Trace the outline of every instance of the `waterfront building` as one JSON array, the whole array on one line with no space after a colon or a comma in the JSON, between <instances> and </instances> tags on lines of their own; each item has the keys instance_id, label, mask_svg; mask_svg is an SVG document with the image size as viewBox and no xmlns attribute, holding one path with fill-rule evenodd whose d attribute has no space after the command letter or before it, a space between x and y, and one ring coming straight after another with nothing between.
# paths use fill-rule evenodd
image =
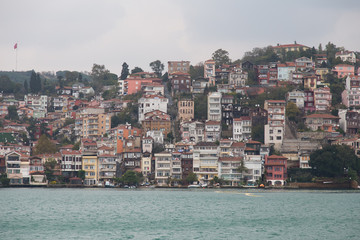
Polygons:
<instances>
[{"instance_id":1,"label":"waterfront building","mask_svg":"<svg viewBox=\"0 0 360 240\"><path fill-rule=\"evenodd\" d=\"M229 181L229 185L232 186L240 186L243 179L242 172L239 171L238 168L241 164L244 158L240 157L220 157L218 163L218 174L219 178L221 178L227 181Z\"/></svg>"},{"instance_id":2,"label":"waterfront building","mask_svg":"<svg viewBox=\"0 0 360 240\"><path fill-rule=\"evenodd\" d=\"M193 157L193 170L195 174L197 174L198 178L201 183L209 183L214 177L218 175L217 166L218 168L218 146L213 142L200 142L195 145L194 144Z\"/></svg>"},{"instance_id":3,"label":"waterfront building","mask_svg":"<svg viewBox=\"0 0 360 240\"><path fill-rule=\"evenodd\" d=\"M284 185L285 182L287 178L287 158L282 156L273 155L265 157L265 164L264 166L266 170L266 179L269 185Z\"/></svg>"},{"instance_id":4,"label":"waterfront building","mask_svg":"<svg viewBox=\"0 0 360 240\"><path fill-rule=\"evenodd\" d=\"M162 152L160 153L156 153L154 154L155 160L155 180L159 186L167 186L169 182L169 178L171 177L171 168L172 154L169 152Z\"/></svg>"},{"instance_id":5,"label":"waterfront building","mask_svg":"<svg viewBox=\"0 0 360 240\"><path fill-rule=\"evenodd\" d=\"M85 172L85 177L84 184L87 185L95 185L97 184L99 180L98 171L98 158L96 154L87 153L82 155L82 170L86 171Z\"/></svg>"}]
</instances>

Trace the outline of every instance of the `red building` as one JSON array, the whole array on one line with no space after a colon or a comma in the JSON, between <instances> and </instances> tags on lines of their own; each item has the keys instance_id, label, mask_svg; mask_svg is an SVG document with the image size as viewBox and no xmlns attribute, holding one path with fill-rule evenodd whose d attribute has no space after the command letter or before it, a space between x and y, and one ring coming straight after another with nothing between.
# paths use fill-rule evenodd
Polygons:
<instances>
[{"instance_id":1,"label":"red building","mask_svg":"<svg viewBox=\"0 0 360 240\"><path fill-rule=\"evenodd\" d=\"M266 178L267 182L271 185L284 185L285 182L287 177L287 158L282 156L272 155L270 156L265 156L265 162Z\"/></svg>"}]
</instances>

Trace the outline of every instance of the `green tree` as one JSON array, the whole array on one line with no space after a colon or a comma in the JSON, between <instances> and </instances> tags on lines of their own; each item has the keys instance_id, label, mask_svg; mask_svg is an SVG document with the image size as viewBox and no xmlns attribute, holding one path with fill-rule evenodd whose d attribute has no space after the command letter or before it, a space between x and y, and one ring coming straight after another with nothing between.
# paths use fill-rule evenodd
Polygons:
<instances>
[{"instance_id":1,"label":"green tree","mask_svg":"<svg viewBox=\"0 0 360 240\"><path fill-rule=\"evenodd\" d=\"M173 141L174 137L172 132L170 132L167 134L167 138L171 144Z\"/></svg>"},{"instance_id":2,"label":"green tree","mask_svg":"<svg viewBox=\"0 0 360 240\"><path fill-rule=\"evenodd\" d=\"M321 149L314 152L310 155L310 159L309 164L313 169L315 175L323 177L340 177L344 176L344 170L348 170L351 169L357 172L357 175L359 175L360 167L360 160L355 154L353 149L346 145L326 145Z\"/></svg>"},{"instance_id":3,"label":"green tree","mask_svg":"<svg viewBox=\"0 0 360 240\"><path fill-rule=\"evenodd\" d=\"M52 159L44 163L45 174L47 179L49 182L54 181L56 180L56 176L54 175L55 169L55 168L57 164L56 160Z\"/></svg>"},{"instance_id":4,"label":"green tree","mask_svg":"<svg viewBox=\"0 0 360 240\"><path fill-rule=\"evenodd\" d=\"M15 91L15 84L11 81L9 77L5 75L1 75L3 76L0 76L0 91L6 93L14 93Z\"/></svg>"},{"instance_id":5,"label":"green tree","mask_svg":"<svg viewBox=\"0 0 360 240\"><path fill-rule=\"evenodd\" d=\"M286 115L290 121L298 122L298 117L300 114L301 113L299 109L295 103L293 102L289 102L286 107Z\"/></svg>"},{"instance_id":6,"label":"green tree","mask_svg":"<svg viewBox=\"0 0 360 240\"><path fill-rule=\"evenodd\" d=\"M190 65L189 72L191 79L203 78L204 76L204 64L202 63L198 63L198 64L194 66L192 65Z\"/></svg>"},{"instance_id":7,"label":"green tree","mask_svg":"<svg viewBox=\"0 0 360 240\"><path fill-rule=\"evenodd\" d=\"M196 174L192 172L190 172L186 178L186 181L190 184L194 183L192 182L197 182L198 180L198 178Z\"/></svg>"},{"instance_id":8,"label":"green tree","mask_svg":"<svg viewBox=\"0 0 360 240\"><path fill-rule=\"evenodd\" d=\"M129 73L129 67L127 63L125 61L122 65L122 69L120 77L121 80L124 80L128 77Z\"/></svg>"},{"instance_id":9,"label":"green tree","mask_svg":"<svg viewBox=\"0 0 360 240\"><path fill-rule=\"evenodd\" d=\"M0 182L2 185L3 186L9 186L10 182L10 180L7 176L7 173L2 173L0 176Z\"/></svg>"},{"instance_id":10,"label":"green tree","mask_svg":"<svg viewBox=\"0 0 360 240\"><path fill-rule=\"evenodd\" d=\"M77 176L83 180L85 180L85 171L83 170L79 170Z\"/></svg>"},{"instance_id":11,"label":"green tree","mask_svg":"<svg viewBox=\"0 0 360 240\"><path fill-rule=\"evenodd\" d=\"M125 184L132 185L138 185L141 179L140 179L139 175L137 175L135 171L129 170L127 171L126 171L124 175L121 178L121 182Z\"/></svg>"},{"instance_id":12,"label":"green tree","mask_svg":"<svg viewBox=\"0 0 360 240\"><path fill-rule=\"evenodd\" d=\"M212 55L212 58L215 62L216 67L218 67L224 64L230 64L231 62L230 58L229 57L229 53L225 50L221 49L217 49Z\"/></svg>"},{"instance_id":13,"label":"green tree","mask_svg":"<svg viewBox=\"0 0 360 240\"><path fill-rule=\"evenodd\" d=\"M149 64L152 70L157 74L159 78L162 76L162 72L164 69L164 64L162 64L160 60L155 60L157 61L154 61Z\"/></svg>"},{"instance_id":14,"label":"green tree","mask_svg":"<svg viewBox=\"0 0 360 240\"><path fill-rule=\"evenodd\" d=\"M52 142L51 142L49 138L44 134L45 135L41 135L41 136L38 141L38 142L35 147L34 151L34 155L42 154L47 153L56 153L57 149L56 150L56 145Z\"/></svg>"},{"instance_id":15,"label":"green tree","mask_svg":"<svg viewBox=\"0 0 360 240\"><path fill-rule=\"evenodd\" d=\"M194 118L197 120L206 120L207 118L207 95L205 94L200 94L202 95L197 95L194 99Z\"/></svg>"},{"instance_id":16,"label":"green tree","mask_svg":"<svg viewBox=\"0 0 360 240\"><path fill-rule=\"evenodd\" d=\"M256 125L252 127L251 132L251 136L252 140L262 142L263 144L264 140L264 126L262 125Z\"/></svg>"},{"instance_id":17,"label":"green tree","mask_svg":"<svg viewBox=\"0 0 360 240\"><path fill-rule=\"evenodd\" d=\"M131 74L134 74L140 72L144 72L142 68L138 67L133 67L135 68L131 70Z\"/></svg>"},{"instance_id":18,"label":"green tree","mask_svg":"<svg viewBox=\"0 0 360 240\"><path fill-rule=\"evenodd\" d=\"M12 105L7 107L8 111L8 116L7 114L5 118L7 119L14 120L18 120L19 118L17 111L16 106Z\"/></svg>"}]
</instances>

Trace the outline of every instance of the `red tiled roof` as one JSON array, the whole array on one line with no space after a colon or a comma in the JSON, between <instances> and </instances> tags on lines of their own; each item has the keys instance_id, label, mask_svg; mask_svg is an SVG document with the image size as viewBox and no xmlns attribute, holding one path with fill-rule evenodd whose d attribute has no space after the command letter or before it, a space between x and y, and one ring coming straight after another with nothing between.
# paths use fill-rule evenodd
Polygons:
<instances>
[{"instance_id":1,"label":"red tiled roof","mask_svg":"<svg viewBox=\"0 0 360 240\"><path fill-rule=\"evenodd\" d=\"M312 114L304 117L307 118L326 118L339 119L339 117L331 115L332 114Z\"/></svg>"},{"instance_id":2,"label":"red tiled roof","mask_svg":"<svg viewBox=\"0 0 360 240\"><path fill-rule=\"evenodd\" d=\"M294 47L307 47L307 46L299 44L283 44L285 45L273 46L273 48L279 48Z\"/></svg>"},{"instance_id":3,"label":"red tiled roof","mask_svg":"<svg viewBox=\"0 0 360 240\"><path fill-rule=\"evenodd\" d=\"M272 155L267 157L269 159L288 159L285 157L276 155Z\"/></svg>"},{"instance_id":4,"label":"red tiled roof","mask_svg":"<svg viewBox=\"0 0 360 240\"><path fill-rule=\"evenodd\" d=\"M233 142L231 146L232 147L245 147L245 143L243 142Z\"/></svg>"}]
</instances>

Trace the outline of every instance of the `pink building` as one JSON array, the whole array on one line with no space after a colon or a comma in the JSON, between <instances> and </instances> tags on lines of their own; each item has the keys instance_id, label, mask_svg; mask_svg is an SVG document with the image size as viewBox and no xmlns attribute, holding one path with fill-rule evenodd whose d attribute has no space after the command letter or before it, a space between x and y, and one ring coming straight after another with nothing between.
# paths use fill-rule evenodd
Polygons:
<instances>
[{"instance_id":1,"label":"pink building","mask_svg":"<svg viewBox=\"0 0 360 240\"><path fill-rule=\"evenodd\" d=\"M338 64L331 70L336 73L337 73L337 77L340 78L342 78L350 75L354 75L355 71L355 70L354 66L346 64Z\"/></svg>"},{"instance_id":2,"label":"pink building","mask_svg":"<svg viewBox=\"0 0 360 240\"><path fill-rule=\"evenodd\" d=\"M314 94L314 100L315 110L318 111L327 111L331 108L332 100L332 95L330 91L330 88L326 87L322 88L318 88L313 90Z\"/></svg>"},{"instance_id":3,"label":"pink building","mask_svg":"<svg viewBox=\"0 0 360 240\"><path fill-rule=\"evenodd\" d=\"M285 182L287 177L287 158L282 156L272 155L270 156L265 156L265 162L266 178L267 182L271 185L284 185Z\"/></svg>"},{"instance_id":4,"label":"pink building","mask_svg":"<svg viewBox=\"0 0 360 240\"><path fill-rule=\"evenodd\" d=\"M120 86L124 89L123 90L122 94L133 94L141 90L144 83L156 83L156 82L161 84L162 80L158 78L142 78L137 76L135 77L130 77L124 80L121 80L120 79L119 84L122 84L120 81L124 82L123 83L123 86Z\"/></svg>"}]
</instances>

